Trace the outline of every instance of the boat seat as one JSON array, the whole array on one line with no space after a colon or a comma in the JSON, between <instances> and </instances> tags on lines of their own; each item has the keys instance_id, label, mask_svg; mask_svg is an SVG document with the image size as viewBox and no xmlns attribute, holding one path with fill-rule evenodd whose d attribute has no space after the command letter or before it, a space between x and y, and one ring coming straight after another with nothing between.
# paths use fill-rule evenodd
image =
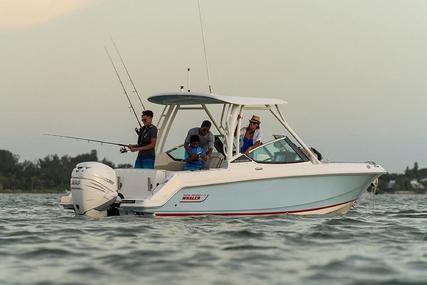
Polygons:
<instances>
[{"instance_id":1,"label":"boat seat","mask_svg":"<svg viewBox=\"0 0 427 285\"><path fill-rule=\"evenodd\" d=\"M284 152L283 151L281 152L275 152L274 155L274 161L277 162L290 162L295 161L296 157L296 154L288 151Z\"/></svg>"},{"instance_id":2,"label":"boat seat","mask_svg":"<svg viewBox=\"0 0 427 285\"><path fill-rule=\"evenodd\" d=\"M221 168L222 165L224 160L224 156L220 153L212 153L212 154L209 160L208 161L207 169L217 168Z\"/></svg>"}]
</instances>

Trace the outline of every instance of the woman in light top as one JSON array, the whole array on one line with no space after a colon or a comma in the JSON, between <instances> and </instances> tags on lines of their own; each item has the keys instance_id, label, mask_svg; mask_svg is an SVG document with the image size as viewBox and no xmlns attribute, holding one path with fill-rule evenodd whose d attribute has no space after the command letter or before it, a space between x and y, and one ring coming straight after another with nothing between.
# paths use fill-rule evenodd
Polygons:
<instances>
[{"instance_id":1,"label":"woman in light top","mask_svg":"<svg viewBox=\"0 0 427 285\"><path fill-rule=\"evenodd\" d=\"M240 136L242 136L241 140L240 151L240 152L246 154L247 156L249 152L253 149L257 147L263 143L261 141L262 137L262 133L260 127L260 117L256 115L253 115L251 119L249 121L249 125L246 127L240 129Z\"/></svg>"}]
</instances>

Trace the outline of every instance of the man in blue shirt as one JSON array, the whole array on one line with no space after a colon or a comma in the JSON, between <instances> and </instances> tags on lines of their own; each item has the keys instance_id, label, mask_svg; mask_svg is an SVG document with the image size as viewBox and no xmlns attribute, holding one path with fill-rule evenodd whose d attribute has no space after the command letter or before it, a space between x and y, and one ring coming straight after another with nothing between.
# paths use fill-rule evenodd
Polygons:
<instances>
[{"instance_id":1,"label":"man in blue shirt","mask_svg":"<svg viewBox=\"0 0 427 285\"><path fill-rule=\"evenodd\" d=\"M191 170L189 171L199 170L203 169L203 165L207 160L206 152L204 148L199 146L200 140L199 136L197 135L192 135L190 138L190 144L188 145L188 149L185 153L185 160L186 162L184 166L184 170Z\"/></svg>"}]
</instances>

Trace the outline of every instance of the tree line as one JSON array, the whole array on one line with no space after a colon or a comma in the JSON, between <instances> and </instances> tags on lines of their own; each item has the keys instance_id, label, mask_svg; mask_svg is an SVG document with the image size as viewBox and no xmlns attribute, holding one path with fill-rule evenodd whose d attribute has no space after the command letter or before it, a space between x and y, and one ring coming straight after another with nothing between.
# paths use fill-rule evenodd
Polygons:
<instances>
[{"instance_id":1,"label":"tree line","mask_svg":"<svg viewBox=\"0 0 427 285\"><path fill-rule=\"evenodd\" d=\"M19 156L7 150L0 150L0 192L5 190L27 192L54 191L64 191L69 188L70 178L72 170L79 162L98 161L115 168L115 164L105 158L98 160L97 150L92 150L88 153L80 154L74 157L67 155L60 157L56 154L47 156L41 159L34 161L30 161L26 160L22 162L19 161ZM127 168L132 167L130 164L118 164L117 168Z\"/></svg>"},{"instance_id":2,"label":"tree line","mask_svg":"<svg viewBox=\"0 0 427 285\"><path fill-rule=\"evenodd\" d=\"M411 169L408 165L403 173L387 173L383 175L379 178L379 188L381 192L388 192L401 191L414 190L420 192L424 192L427 187L427 168L420 169L416 161ZM416 181L417 185L422 185L425 189L415 189L411 182ZM394 184L389 182L394 181Z\"/></svg>"}]
</instances>

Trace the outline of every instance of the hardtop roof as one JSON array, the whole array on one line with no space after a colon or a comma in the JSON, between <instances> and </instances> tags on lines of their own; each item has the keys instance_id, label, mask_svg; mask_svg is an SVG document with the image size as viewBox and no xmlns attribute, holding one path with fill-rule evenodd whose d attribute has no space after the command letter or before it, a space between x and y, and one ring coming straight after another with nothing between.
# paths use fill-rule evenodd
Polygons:
<instances>
[{"instance_id":1,"label":"hardtop roof","mask_svg":"<svg viewBox=\"0 0 427 285\"><path fill-rule=\"evenodd\" d=\"M227 96L216 94L205 93L199 92L167 92L155 94L147 98L148 101L152 103L164 105L188 105L211 104L230 104L250 106L271 105L279 105L287 103L285 101L280 99L270 98L242 97Z\"/></svg>"}]
</instances>

